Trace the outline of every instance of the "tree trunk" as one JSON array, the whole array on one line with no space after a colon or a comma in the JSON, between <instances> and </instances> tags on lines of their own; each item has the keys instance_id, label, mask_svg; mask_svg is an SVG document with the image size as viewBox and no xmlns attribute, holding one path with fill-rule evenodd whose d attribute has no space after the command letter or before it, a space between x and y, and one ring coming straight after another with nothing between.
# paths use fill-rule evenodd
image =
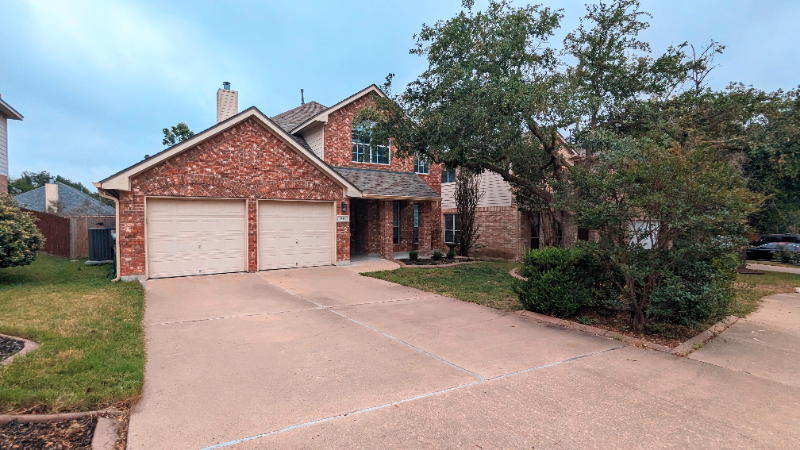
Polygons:
<instances>
[{"instance_id":1,"label":"tree trunk","mask_svg":"<svg viewBox=\"0 0 800 450\"><path fill-rule=\"evenodd\" d=\"M646 319L644 313L642 309L636 306L634 306L632 321L632 327L634 331L639 332L644 332L645 327L646 323Z\"/></svg>"},{"instance_id":2,"label":"tree trunk","mask_svg":"<svg viewBox=\"0 0 800 450\"><path fill-rule=\"evenodd\" d=\"M558 211L555 215L556 220L559 223L561 231L561 238L560 247L565 248L569 248L573 247L577 241L577 228L574 223L574 214L568 211Z\"/></svg>"}]
</instances>

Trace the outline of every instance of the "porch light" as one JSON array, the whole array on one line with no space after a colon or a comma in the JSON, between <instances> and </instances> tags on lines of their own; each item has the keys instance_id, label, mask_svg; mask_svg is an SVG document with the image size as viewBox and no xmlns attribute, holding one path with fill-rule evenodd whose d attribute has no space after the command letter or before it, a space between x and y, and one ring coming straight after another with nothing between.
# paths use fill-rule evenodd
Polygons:
<instances>
[{"instance_id":1,"label":"porch light","mask_svg":"<svg viewBox=\"0 0 800 450\"><path fill-rule=\"evenodd\" d=\"M341 205L341 211L344 212L342 213L347 212L347 204L346 202L342 202Z\"/></svg>"}]
</instances>

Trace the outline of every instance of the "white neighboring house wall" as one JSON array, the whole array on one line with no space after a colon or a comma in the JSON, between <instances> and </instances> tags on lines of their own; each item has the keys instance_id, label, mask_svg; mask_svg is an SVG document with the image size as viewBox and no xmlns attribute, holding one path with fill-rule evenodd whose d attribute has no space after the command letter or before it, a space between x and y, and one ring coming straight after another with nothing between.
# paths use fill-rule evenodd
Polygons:
<instances>
[{"instance_id":1,"label":"white neighboring house wall","mask_svg":"<svg viewBox=\"0 0 800 450\"><path fill-rule=\"evenodd\" d=\"M313 153L323 160L324 160L324 124L317 124L303 131L302 135L311 148Z\"/></svg>"},{"instance_id":2,"label":"white neighboring house wall","mask_svg":"<svg viewBox=\"0 0 800 450\"><path fill-rule=\"evenodd\" d=\"M480 189L483 194L477 205L480 208L484 207L505 206L512 206L513 198L510 184L502 179L502 176L493 172L485 171L480 176ZM455 182L442 184L442 210L456 209L455 194Z\"/></svg>"},{"instance_id":3,"label":"white neighboring house wall","mask_svg":"<svg viewBox=\"0 0 800 450\"><path fill-rule=\"evenodd\" d=\"M9 173L8 156L7 131L7 118L0 114L0 176L8 177Z\"/></svg>"}]
</instances>

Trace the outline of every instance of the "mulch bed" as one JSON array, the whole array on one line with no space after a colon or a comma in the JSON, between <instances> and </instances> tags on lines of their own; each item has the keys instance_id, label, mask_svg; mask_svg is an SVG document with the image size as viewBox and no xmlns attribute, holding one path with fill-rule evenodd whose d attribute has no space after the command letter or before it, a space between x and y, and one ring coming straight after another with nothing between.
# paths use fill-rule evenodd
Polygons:
<instances>
[{"instance_id":1,"label":"mulch bed","mask_svg":"<svg viewBox=\"0 0 800 450\"><path fill-rule=\"evenodd\" d=\"M701 331L688 327L674 324L658 323L651 323L646 326L644 334L634 331L630 328L630 319L627 315L623 316L611 314L601 314L596 311L588 309L582 309L575 317L567 319L569 320L599 328L616 332L623 335L640 339L671 348L675 348L683 342L697 335ZM584 320L582 321L576 320L579 318Z\"/></svg>"},{"instance_id":2,"label":"mulch bed","mask_svg":"<svg viewBox=\"0 0 800 450\"><path fill-rule=\"evenodd\" d=\"M16 420L0 425L0 449L56 450L69 449L91 449L91 443L96 423L96 417L86 417L80 419L49 423L20 422Z\"/></svg>"},{"instance_id":3,"label":"mulch bed","mask_svg":"<svg viewBox=\"0 0 800 450\"><path fill-rule=\"evenodd\" d=\"M441 265L458 263L467 262L471 262L475 260L470 258L466 258L450 259L445 258L441 260L425 259L410 260L412 259L399 259L399 261L407 265Z\"/></svg>"},{"instance_id":4,"label":"mulch bed","mask_svg":"<svg viewBox=\"0 0 800 450\"><path fill-rule=\"evenodd\" d=\"M0 361L1 361L11 356L20 351L24 348L24 342L13 339L11 339L0 336Z\"/></svg>"}]
</instances>

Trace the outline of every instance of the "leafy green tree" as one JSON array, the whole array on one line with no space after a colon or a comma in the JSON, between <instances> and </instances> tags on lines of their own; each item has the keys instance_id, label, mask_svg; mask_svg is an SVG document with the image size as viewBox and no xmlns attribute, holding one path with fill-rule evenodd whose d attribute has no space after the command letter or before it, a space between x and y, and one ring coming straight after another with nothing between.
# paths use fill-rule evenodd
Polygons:
<instances>
[{"instance_id":1,"label":"leafy green tree","mask_svg":"<svg viewBox=\"0 0 800 450\"><path fill-rule=\"evenodd\" d=\"M605 132L607 150L599 154L597 163L591 167L573 167L570 188L559 191L562 207L575 211L578 226L599 230L602 237L599 244L603 262L609 269L622 274L617 287L632 315L632 327L639 332L654 318L680 321L688 325L724 314L733 295L730 286L738 260L737 255L748 229L747 218L757 207L763 197L748 190L745 181L735 166L718 158L713 146L685 147L677 145L668 148L646 139L620 138Z\"/></svg>"},{"instance_id":2,"label":"leafy green tree","mask_svg":"<svg viewBox=\"0 0 800 450\"><path fill-rule=\"evenodd\" d=\"M12 197L3 195L0 199L0 268L27 265L35 260L37 252L43 248L45 239L34 223L36 219L32 214L23 212L16 206Z\"/></svg>"},{"instance_id":3,"label":"leafy green tree","mask_svg":"<svg viewBox=\"0 0 800 450\"><path fill-rule=\"evenodd\" d=\"M579 133L599 127L626 102L665 93L687 80L690 61L681 46L669 49L664 55L654 59L647 56L648 46L636 37L646 26L637 0L619 0L607 5L590 6L580 28L568 36L560 53L550 42L562 19L561 11L539 6L512 7L506 0L490 1L486 11L472 11L472 1L464 1L465 10L452 19L423 27L411 52L427 59L428 68L401 93L386 99L375 96L375 107L362 110L354 120L373 122L372 134L378 140L392 139L400 157L423 155L435 162L476 172L490 171L498 174L512 185L517 203L521 208L550 210L562 233L562 245L571 246L578 237L571 211L555 209L554 184L568 182L570 167L577 156L587 153L589 163L594 149L580 147L562 138L558 131L572 129ZM391 95L392 74L383 88ZM559 55L569 57L570 64L560 59Z\"/></svg>"},{"instance_id":4,"label":"leafy green tree","mask_svg":"<svg viewBox=\"0 0 800 450\"><path fill-rule=\"evenodd\" d=\"M185 123L181 122L171 128L165 128L162 130L164 137L161 143L166 146L172 146L192 138L194 134Z\"/></svg>"}]
</instances>

